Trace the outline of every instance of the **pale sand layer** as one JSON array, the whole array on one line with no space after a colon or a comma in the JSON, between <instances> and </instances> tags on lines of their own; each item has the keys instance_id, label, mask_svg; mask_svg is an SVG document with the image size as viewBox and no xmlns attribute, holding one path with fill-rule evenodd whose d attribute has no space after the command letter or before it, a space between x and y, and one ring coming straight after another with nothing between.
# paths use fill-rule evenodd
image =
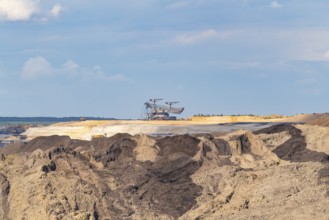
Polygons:
<instances>
[{"instance_id":1,"label":"pale sand layer","mask_svg":"<svg viewBox=\"0 0 329 220\"><path fill-rule=\"evenodd\" d=\"M225 116L203 117L192 117L187 120L167 121L154 121L132 120L115 120L93 121L80 121L59 123L45 127L30 128L23 134L27 136L28 141L39 136L64 135L69 136L74 139L91 140L93 137L102 136L110 137L118 133L127 133L132 135L141 134L149 134L153 135L172 134L210 133L221 132L228 132L241 129L254 130L259 129L273 125L273 123L282 123L289 122L298 123L313 120L321 116L322 115L298 115L290 117L276 116Z\"/></svg>"}]
</instances>

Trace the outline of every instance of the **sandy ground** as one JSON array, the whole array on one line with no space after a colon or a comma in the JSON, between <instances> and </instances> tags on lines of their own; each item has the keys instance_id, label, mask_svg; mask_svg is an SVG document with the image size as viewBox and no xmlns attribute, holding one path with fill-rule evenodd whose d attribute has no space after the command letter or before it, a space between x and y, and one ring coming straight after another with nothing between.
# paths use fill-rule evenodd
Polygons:
<instances>
[{"instance_id":1,"label":"sandy ground","mask_svg":"<svg viewBox=\"0 0 329 220\"><path fill-rule=\"evenodd\" d=\"M158 135L185 134L208 133L221 133L229 132L241 129L255 130L281 123L304 123L322 117L322 115L298 115L290 117L281 117L241 116L203 117L193 117L188 120L166 121L154 121L132 120L91 121L83 121L60 123L45 127L30 128L22 135L26 135L28 140L41 136L62 135L66 135L74 139L90 140L94 137L98 137L102 136L106 137L110 137L118 133L127 133L133 135L139 134Z\"/></svg>"},{"instance_id":2,"label":"sandy ground","mask_svg":"<svg viewBox=\"0 0 329 220\"><path fill-rule=\"evenodd\" d=\"M46 127L31 128L22 135L26 135L28 140L41 136L62 135L67 135L74 139L90 140L94 137L98 137L102 136L106 137L110 137L118 133L127 133L131 135L142 134L154 135L157 136L162 135L185 134L219 133L232 131L242 129L255 130L271 126L276 123L244 123L222 124L203 125L199 124L174 125L170 125L150 123L143 123L139 122L135 123L131 122L127 123L128 122L106 122L99 125L92 125L85 126L84 123L79 123L54 125Z\"/></svg>"}]
</instances>

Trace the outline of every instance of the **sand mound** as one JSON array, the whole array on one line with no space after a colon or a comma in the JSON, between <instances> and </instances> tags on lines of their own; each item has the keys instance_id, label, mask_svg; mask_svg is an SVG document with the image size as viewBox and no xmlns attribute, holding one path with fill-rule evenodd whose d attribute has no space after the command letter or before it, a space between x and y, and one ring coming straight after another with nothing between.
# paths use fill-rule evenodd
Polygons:
<instances>
[{"instance_id":1,"label":"sand mound","mask_svg":"<svg viewBox=\"0 0 329 220\"><path fill-rule=\"evenodd\" d=\"M313 151L322 152L329 154L329 127L316 127L309 125L296 125L296 127L302 131L302 134L305 138L307 148Z\"/></svg>"},{"instance_id":2,"label":"sand mound","mask_svg":"<svg viewBox=\"0 0 329 220\"><path fill-rule=\"evenodd\" d=\"M200 162L192 159L198 150L199 140L188 135L162 138L156 140L150 137L135 137L125 134L119 134L109 138L97 138L90 141L79 141L64 137L56 136L37 138L29 143L18 148L11 154L2 155L1 167L7 168L8 180L14 190L9 196L12 203L16 208L5 210L1 217L8 216L13 219L22 219L24 215L31 219L62 218L75 215L90 216L86 219L117 219L128 218L157 219L164 215L166 219L179 217L193 207L196 203L195 199L201 192L202 188L193 183L190 177L200 166ZM152 143L158 145L158 151L153 161L147 160L139 160L135 153L138 147L144 147ZM16 168L30 184L24 185L22 180L17 179ZM102 167L96 167L94 163L101 163ZM11 147L7 146L3 151ZM29 167L27 172L25 165ZM39 204L45 204L41 208ZM42 208L42 212L36 211ZM0 181L4 182L7 177Z\"/></svg>"},{"instance_id":3,"label":"sand mound","mask_svg":"<svg viewBox=\"0 0 329 220\"><path fill-rule=\"evenodd\" d=\"M316 125L320 126L329 127L329 115L328 113L326 114L320 114L315 116L317 117L315 117L311 120L307 121L306 125L307 124L312 125Z\"/></svg>"},{"instance_id":4,"label":"sand mound","mask_svg":"<svg viewBox=\"0 0 329 220\"><path fill-rule=\"evenodd\" d=\"M267 134L280 133L285 131L288 132L291 138L282 144L276 147L273 151L280 159L296 162L306 162L310 161L319 162L329 162L329 158L327 154L322 152L318 152L310 150L306 147L307 145L305 138L302 134L302 131L294 126L287 124L281 124L283 125L278 125L268 128L257 131L256 134L266 133Z\"/></svg>"},{"instance_id":5,"label":"sand mound","mask_svg":"<svg viewBox=\"0 0 329 220\"><path fill-rule=\"evenodd\" d=\"M188 135L179 135L177 136L169 137L165 137L158 140L156 143L160 148L159 156L167 156L178 153L187 155L188 156L193 157L199 150L198 143L199 145L200 140L196 138L192 137Z\"/></svg>"},{"instance_id":6,"label":"sand mound","mask_svg":"<svg viewBox=\"0 0 329 220\"><path fill-rule=\"evenodd\" d=\"M160 150L160 149L156 144L156 140L146 135L138 135L134 138L136 138L137 145L135 149L134 150L135 156L136 154L136 159L143 162L148 161L154 162Z\"/></svg>"},{"instance_id":7,"label":"sand mound","mask_svg":"<svg viewBox=\"0 0 329 220\"><path fill-rule=\"evenodd\" d=\"M327 133L316 126L299 125L295 126L284 124L253 132L241 130L217 137L208 134L196 137L185 135L162 137L153 137L141 135L118 134L110 138L102 137L87 141L73 140L66 136L38 137L27 144L6 147L0 150L0 219L130 219L311 219L326 219L329 214L329 156L309 136L318 135L318 139L325 138Z\"/></svg>"}]
</instances>

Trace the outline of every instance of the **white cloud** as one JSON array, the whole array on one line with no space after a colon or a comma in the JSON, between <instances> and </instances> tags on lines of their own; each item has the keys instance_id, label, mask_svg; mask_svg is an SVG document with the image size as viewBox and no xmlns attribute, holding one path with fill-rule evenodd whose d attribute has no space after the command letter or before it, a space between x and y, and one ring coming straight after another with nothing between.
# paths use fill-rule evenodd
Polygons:
<instances>
[{"instance_id":1,"label":"white cloud","mask_svg":"<svg viewBox=\"0 0 329 220\"><path fill-rule=\"evenodd\" d=\"M63 8L60 4L56 4L49 10L50 9L45 9L41 6L40 1L42 0L0 0L0 21L26 21L32 19L33 17L38 18L35 20L47 21L49 17L58 17L63 10Z\"/></svg>"},{"instance_id":2,"label":"white cloud","mask_svg":"<svg viewBox=\"0 0 329 220\"><path fill-rule=\"evenodd\" d=\"M239 30L231 30L219 31L212 29L208 29L208 30L192 32L190 33L184 33L177 36L173 39L173 42L185 45L189 45L198 43L214 39L222 39L220 40L230 39L234 37L235 36L241 36L238 34L242 32Z\"/></svg>"},{"instance_id":3,"label":"white cloud","mask_svg":"<svg viewBox=\"0 0 329 220\"><path fill-rule=\"evenodd\" d=\"M125 76L122 74L120 74L110 75L105 72L104 71L101 66L97 65L90 69L81 69L80 72L83 76L82 80L90 80L95 79L109 81L129 81L129 79Z\"/></svg>"},{"instance_id":4,"label":"white cloud","mask_svg":"<svg viewBox=\"0 0 329 220\"><path fill-rule=\"evenodd\" d=\"M190 34L185 34L178 36L175 38L175 42L177 42L183 44L192 44L209 39L210 39L217 36L218 34L215 30L211 29L208 30L199 32L198 32Z\"/></svg>"},{"instance_id":5,"label":"white cloud","mask_svg":"<svg viewBox=\"0 0 329 220\"><path fill-rule=\"evenodd\" d=\"M21 21L30 19L31 16L38 11L38 0L0 0L0 20L17 21Z\"/></svg>"},{"instance_id":6,"label":"white cloud","mask_svg":"<svg viewBox=\"0 0 329 220\"><path fill-rule=\"evenodd\" d=\"M38 79L38 78L54 76L64 76L75 79L81 81L97 80L114 81L128 81L129 79L123 75L119 74L111 75L106 73L101 67L97 65L91 68L86 67L82 67L74 61L70 60L67 61L59 67L54 67L45 57L37 56L39 57L34 57L27 60L24 65L22 69L22 74L21 72L22 79L29 80Z\"/></svg>"},{"instance_id":7,"label":"white cloud","mask_svg":"<svg viewBox=\"0 0 329 220\"><path fill-rule=\"evenodd\" d=\"M282 5L277 1L272 1L270 7L274 9L282 8Z\"/></svg>"},{"instance_id":8,"label":"white cloud","mask_svg":"<svg viewBox=\"0 0 329 220\"><path fill-rule=\"evenodd\" d=\"M73 61L69 60L65 62L62 66L63 68L71 71L75 71L79 69L80 67L78 64Z\"/></svg>"},{"instance_id":9,"label":"white cloud","mask_svg":"<svg viewBox=\"0 0 329 220\"><path fill-rule=\"evenodd\" d=\"M39 57L35 57L31 58L25 62L25 63L22 70L22 78L25 79L33 79L48 75L50 75L53 73L53 69L51 65L44 57L38 56Z\"/></svg>"},{"instance_id":10,"label":"white cloud","mask_svg":"<svg viewBox=\"0 0 329 220\"><path fill-rule=\"evenodd\" d=\"M171 4L166 7L169 9L176 9L185 8L189 6L189 2L187 1L178 1L180 2L176 2Z\"/></svg>"},{"instance_id":11,"label":"white cloud","mask_svg":"<svg viewBox=\"0 0 329 220\"><path fill-rule=\"evenodd\" d=\"M55 5L54 5L50 12L50 13L53 17L57 17L63 10L62 6L58 4L57 4Z\"/></svg>"}]
</instances>

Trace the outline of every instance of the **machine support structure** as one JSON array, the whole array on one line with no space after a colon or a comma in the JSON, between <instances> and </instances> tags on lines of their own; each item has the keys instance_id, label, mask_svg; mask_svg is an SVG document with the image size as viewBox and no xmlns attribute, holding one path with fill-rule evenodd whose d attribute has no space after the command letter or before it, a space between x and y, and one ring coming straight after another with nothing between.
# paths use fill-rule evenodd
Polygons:
<instances>
[{"instance_id":1,"label":"machine support structure","mask_svg":"<svg viewBox=\"0 0 329 220\"><path fill-rule=\"evenodd\" d=\"M149 99L149 101L144 103L145 107L146 116L145 120L177 120L176 116L172 116L169 114L176 114L176 115L180 114L184 111L184 107L173 107L173 105L178 103L180 102L174 101L169 101L164 103L167 105L158 104L157 102L164 100L161 98L155 98L153 99Z\"/></svg>"}]
</instances>

